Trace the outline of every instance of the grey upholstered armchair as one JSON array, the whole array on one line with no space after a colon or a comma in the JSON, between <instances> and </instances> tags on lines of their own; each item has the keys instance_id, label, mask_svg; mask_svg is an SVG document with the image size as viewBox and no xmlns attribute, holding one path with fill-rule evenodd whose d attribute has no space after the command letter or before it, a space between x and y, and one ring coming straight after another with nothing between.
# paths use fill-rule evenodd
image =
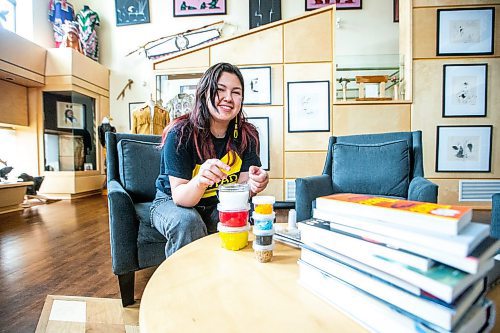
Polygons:
<instances>
[{"instance_id":1,"label":"grey upholstered armchair","mask_svg":"<svg viewBox=\"0 0 500 333\"><path fill-rule=\"evenodd\" d=\"M134 303L134 293L135 271L145 268L158 265L165 260L165 249L166 239L150 223L149 209L156 194L155 181L159 173L160 159L160 152L158 148L161 136L116 133L108 132L106 136L106 144L107 152L106 161L111 250L112 262L112 270L118 277L123 307Z\"/></svg>"},{"instance_id":2,"label":"grey upholstered armchair","mask_svg":"<svg viewBox=\"0 0 500 333\"><path fill-rule=\"evenodd\" d=\"M423 171L421 130L413 132L397 132L389 133L330 137L326 160L322 175L296 179L296 204L297 222L310 218L312 214L313 201L318 197L338 193L357 193L378 195L394 197L417 201L437 202L437 196L438 186L424 178Z\"/></svg>"}]
</instances>

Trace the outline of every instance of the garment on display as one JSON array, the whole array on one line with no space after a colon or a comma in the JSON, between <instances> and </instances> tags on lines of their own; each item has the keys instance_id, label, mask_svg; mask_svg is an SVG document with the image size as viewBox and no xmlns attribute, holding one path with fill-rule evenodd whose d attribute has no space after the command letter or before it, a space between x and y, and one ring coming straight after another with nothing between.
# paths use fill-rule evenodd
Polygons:
<instances>
[{"instance_id":1,"label":"garment on display","mask_svg":"<svg viewBox=\"0 0 500 333\"><path fill-rule=\"evenodd\" d=\"M111 132L116 133L116 128L110 124L110 122L109 118L105 117L104 117L101 123L98 128L98 132L99 140L101 144L101 146L105 148L105 133L107 132Z\"/></svg>"},{"instance_id":2,"label":"garment on display","mask_svg":"<svg viewBox=\"0 0 500 333\"><path fill-rule=\"evenodd\" d=\"M76 20L78 24L79 29L78 34L84 56L85 55L98 62L99 55L98 42L96 27L100 25L100 19L97 13L91 9L86 4L83 9L76 15Z\"/></svg>"},{"instance_id":3,"label":"garment on display","mask_svg":"<svg viewBox=\"0 0 500 333\"><path fill-rule=\"evenodd\" d=\"M65 0L49 0L49 21L52 22L54 34L55 47L60 47L63 41L65 34L63 27L63 23L74 21L74 9L72 4Z\"/></svg>"},{"instance_id":4,"label":"garment on display","mask_svg":"<svg viewBox=\"0 0 500 333\"><path fill-rule=\"evenodd\" d=\"M194 106L194 99L195 99L193 95L184 93L180 93L173 98L167 102L166 107L171 119L174 119L191 111Z\"/></svg>"},{"instance_id":5,"label":"garment on display","mask_svg":"<svg viewBox=\"0 0 500 333\"><path fill-rule=\"evenodd\" d=\"M138 134L148 134L161 135L164 129L170 121L170 117L168 112L163 108L159 106L153 100L153 108L147 103L133 111L132 116L132 120L131 133Z\"/></svg>"}]
</instances>

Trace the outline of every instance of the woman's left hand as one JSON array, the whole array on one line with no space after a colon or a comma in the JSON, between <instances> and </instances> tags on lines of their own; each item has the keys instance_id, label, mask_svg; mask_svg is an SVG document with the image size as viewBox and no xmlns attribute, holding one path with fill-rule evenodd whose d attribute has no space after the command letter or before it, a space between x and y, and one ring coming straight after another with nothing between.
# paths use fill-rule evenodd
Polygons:
<instances>
[{"instance_id":1,"label":"woman's left hand","mask_svg":"<svg viewBox=\"0 0 500 333\"><path fill-rule=\"evenodd\" d=\"M249 170L249 174L248 184L252 193L256 194L262 192L266 187L269 181L269 177L267 172L263 169L259 167L255 166L250 166Z\"/></svg>"}]
</instances>

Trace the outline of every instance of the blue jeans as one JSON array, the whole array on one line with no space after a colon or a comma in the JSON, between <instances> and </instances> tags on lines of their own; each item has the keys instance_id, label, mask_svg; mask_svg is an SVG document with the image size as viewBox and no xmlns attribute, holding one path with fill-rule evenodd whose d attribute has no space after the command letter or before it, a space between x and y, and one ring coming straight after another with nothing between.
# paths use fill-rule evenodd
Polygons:
<instances>
[{"instance_id":1,"label":"blue jeans","mask_svg":"<svg viewBox=\"0 0 500 333\"><path fill-rule=\"evenodd\" d=\"M171 197L160 191L157 191L155 199L151 207L150 215L152 224L167 240L165 248L165 254L167 258L180 248L192 242L209 234L217 232L218 212L215 206L197 206L193 208L188 208L176 205L173 201Z\"/></svg>"}]
</instances>

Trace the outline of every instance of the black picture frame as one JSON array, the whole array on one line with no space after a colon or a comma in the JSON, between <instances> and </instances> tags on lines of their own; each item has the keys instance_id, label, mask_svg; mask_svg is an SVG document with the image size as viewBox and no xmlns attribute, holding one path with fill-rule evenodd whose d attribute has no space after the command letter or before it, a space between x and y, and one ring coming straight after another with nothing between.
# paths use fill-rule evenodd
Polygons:
<instances>
[{"instance_id":1,"label":"black picture frame","mask_svg":"<svg viewBox=\"0 0 500 333\"><path fill-rule=\"evenodd\" d=\"M493 125L449 125L444 126L437 126L436 142L436 155L435 172L459 172L482 173L487 173L491 172L492 149L493 137Z\"/></svg>"},{"instance_id":2,"label":"black picture frame","mask_svg":"<svg viewBox=\"0 0 500 333\"><path fill-rule=\"evenodd\" d=\"M399 0L393 0L393 21L394 23L398 23L399 21Z\"/></svg>"},{"instance_id":3,"label":"black picture frame","mask_svg":"<svg viewBox=\"0 0 500 333\"><path fill-rule=\"evenodd\" d=\"M269 117L247 117L247 120L255 126L259 132L260 152L259 156L261 160L263 170L270 171L270 122Z\"/></svg>"},{"instance_id":4,"label":"black picture frame","mask_svg":"<svg viewBox=\"0 0 500 333\"><path fill-rule=\"evenodd\" d=\"M477 8L471 8L437 9L437 20L436 53L437 56L453 56L490 55L494 54L494 45L495 7L479 7Z\"/></svg>"},{"instance_id":5,"label":"black picture frame","mask_svg":"<svg viewBox=\"0 0 500 333\"><path fill-rule=\"evenodd\" d=\"M454 117L486 117L487 113L487 99L488 63L470 63L468 64L444 64L443 69L442 113L443 118Z\"/></svg>"},{"instance_id":6,"label":"black picture frame","mask_svg":"<svg viewBox=\"0 0 500 333\"><path fill-rule=\"evenodd\" d=\"M249 29L255 28L270 23L281 20L281 0L249 0Z\"/></svg>"},{"instance_id":7,"label":"black picture frame","mask_svg":"<svg viewBox=\"0 0 500 333\"><path fill-rule=\"evenodd\" d=\"M132 114L134 111L142 106L145 106L146 104L146 102L130 102L129 105L129 130L133 129L132 128Z\"/></svg>"},{"instance_id":8,"label":"black picture frame","mask_svg":"<svg viewBox=\"0 0 500 333\"><path fill-rule=\"evenodd\" d=\"M305 81L287 82L287 99L288 133L301 132L330 132L330 80L321 80L319 81Z\"/></svg>"},{"instance_id":9,"label":"black picture frame","mask_svg":"<svg viewBox=\"0 0 500 333\"><path fill-rule=\"evenodd\" d=\"M116 26L123 26L150 23L149 0L115 0Z\"/></svg>"},{"instance_id":10,"label":"black picture frame","mask_svg":"<svg viewBox=\"0 0 500 333\"><path fill-rule=\"evenodd\" d=\"M245 96L244 105L270 105L272 102L272 89L271 66L260 66L256 67L240 67L239 69L244 79Z\"/></svg>"}]
</instances>

